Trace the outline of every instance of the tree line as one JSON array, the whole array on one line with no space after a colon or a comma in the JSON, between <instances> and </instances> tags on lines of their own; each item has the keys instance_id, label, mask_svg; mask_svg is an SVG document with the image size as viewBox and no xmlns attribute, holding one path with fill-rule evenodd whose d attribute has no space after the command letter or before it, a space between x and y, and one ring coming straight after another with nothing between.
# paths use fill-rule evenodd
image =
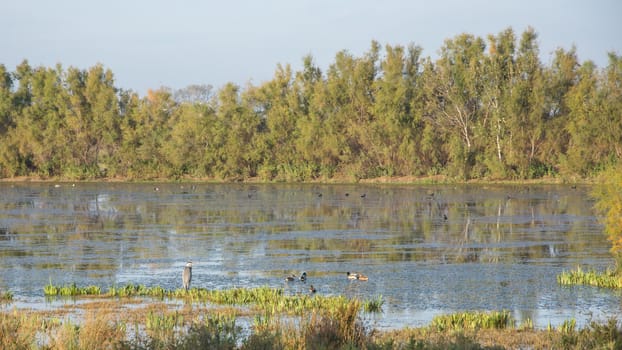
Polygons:
<instances>
[{"instance_id":1,"label":"tree line","mask_svg":"<svg viewBox=\"0 0 622 350\"><path fill-rule=\"evenodd\" d=\"M607 67L599 68L591 61L579 62L575 49L556 49L549 64L541 62L536 32L530 27L519 36L510 28L484 38L465 33L444 41L437 58L423 57L421 46L384 45L372 41L368 51L357 57L346 51L338 52L326 71L321 70L310 55L303 58L302 69L295 71L288 65L277 65L273 78L258 85L239 86L230 82L217 90L208 85L196 85L175 91L165 88L149 91L143 98L135 92L115 87L113 72L100 64L86 69L56 67L33 67L25 60L12 72L0 63L0 177L35 176L74 179L120 178L135 179L170 178L210 178L226 180L306 181L345 178L354 180L387 176L423 176L442 175L459 179L533 179L545 177L588 178L616 165L622 156L622 56L611 51Z\"/></svg>"}]
</instances>

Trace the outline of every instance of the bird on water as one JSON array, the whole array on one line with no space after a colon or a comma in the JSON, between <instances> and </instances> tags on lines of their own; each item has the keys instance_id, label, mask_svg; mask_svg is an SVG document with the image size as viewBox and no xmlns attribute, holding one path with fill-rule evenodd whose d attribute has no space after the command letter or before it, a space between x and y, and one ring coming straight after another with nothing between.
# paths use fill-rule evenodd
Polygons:
<instances>
[{"instance_id":1,"label":"bird on water","mask_svg":"<svg viewBox=\"0 0 622 350\"><path fill-rule=\"evenodd\" d=\"M368 277L367 276L360 273L353 273L347 272L347 278L351 280L357 280L364 281L368 281Z\"/></svg>"},{"instance_id":2,"label":"bird on water","mask_svg":"<svg viewBox=\"0 0 622 350\"><path fill-rule=\"evenodd\" d=\"M188 261L185 266L183 271L182 278L183 288L187 291L189 290L192 277L192 262Z\"/></svg>"}]
</instances>

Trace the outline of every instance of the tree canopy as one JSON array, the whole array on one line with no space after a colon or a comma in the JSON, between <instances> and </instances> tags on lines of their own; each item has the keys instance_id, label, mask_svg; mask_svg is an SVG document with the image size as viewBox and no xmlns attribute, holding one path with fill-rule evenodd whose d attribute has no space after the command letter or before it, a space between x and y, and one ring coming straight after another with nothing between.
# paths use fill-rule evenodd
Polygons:
<instances>
[{"instance_id":1,"label":"tree canopy","mask_svg":"<svg viewBox=\"0 0 622 350\"><path fill-rule=\"evenodd\" d=\"M383 45L372 40L369 50L359 58L346 51L339 52L324 73L310 55L303 58L302 68L295 72L290 65L278 65L272 79L261 84L241 87L231 83L216 90L207 85L195 85L176 91L164 88L149 91L145 96L115 87L113 71L99 64L84 70L73 67L33 67L25 60L11 72L0 63L0 177L35 176L74 179L120 178L139 179L182 177L231 180L302 181L347 178L356 180L384 176L422 176L441 175L461 179L532 179L550 176L585 179L617 164L622 156L622 56L612 52L607 66L599 69L592 61L579 62L575 48L556 50L549 66L540 61L536 32L531 27L518 36L510 28L484 38L464 33L443 42L437 59L423 56L420 46Z\"/></svg>"}]
</instances>

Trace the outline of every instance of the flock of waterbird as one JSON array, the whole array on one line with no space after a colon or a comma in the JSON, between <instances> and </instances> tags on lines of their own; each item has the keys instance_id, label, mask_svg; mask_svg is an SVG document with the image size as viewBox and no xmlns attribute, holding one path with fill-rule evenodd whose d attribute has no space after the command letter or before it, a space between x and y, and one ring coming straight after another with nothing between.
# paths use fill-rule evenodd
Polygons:
<instances>
[{"instance_id":1,"label":"flock of waterbird","mask_svg":"<svg viewBox=\"0 0 622 350\"><path fill-rule=\"evenodd\" d=\"M192 262L188 261L184 267L182 274L182 284L183 288L187 291L189 290L192 277ZM293 282L298 280L301 282L306 283L307 279L307 272L303 271L299 277L294 274L289 275L285 277L285 282ZM356 273L346 272L348 280L368 281L368 276L360 273ZM309 287L309 293L316 293L317 289L311 284Z\"/></svg>"}]
</instances>

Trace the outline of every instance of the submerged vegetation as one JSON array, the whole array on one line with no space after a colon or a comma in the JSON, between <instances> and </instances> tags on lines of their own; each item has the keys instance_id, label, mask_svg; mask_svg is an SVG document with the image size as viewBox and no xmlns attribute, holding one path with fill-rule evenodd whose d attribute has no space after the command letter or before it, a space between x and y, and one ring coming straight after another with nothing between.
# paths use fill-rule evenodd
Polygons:
<instances>
[{"instance_id":1,"label":"submerged vegetation","mask_svg":"<svg viewBox=\"0 0 622 350\"><path fill-rule=\"evenodd\" d=\"M209 86L192 86L175 92L165 88L149 91L145 97L116 87L113 72L100 64L84 70L73 67L33 67L25 60L12 71L0 63L0 177L34 176L72 179L124 178L129 179L178 178L278 181L356 180L388 176L442 176L458 179L532 179L556 177L570 181L589 178L619 162L622 155L622 57L611 51L608 66L599 68L589 60L580 63L575 48L555 50L550 64L541 63L536 31L530 27L519 36L510 28L484 38L465 33L443 41L438 59L423 56L419 45L393 46L372 42L369 51L358 57L344 51L336 53L334 60L324 72L315 64L311 56L304 57L301 70L295 71L289 65L277 66L272 80L242 88L230 83L215 91Z\"/></svg>"}]
</instances>

